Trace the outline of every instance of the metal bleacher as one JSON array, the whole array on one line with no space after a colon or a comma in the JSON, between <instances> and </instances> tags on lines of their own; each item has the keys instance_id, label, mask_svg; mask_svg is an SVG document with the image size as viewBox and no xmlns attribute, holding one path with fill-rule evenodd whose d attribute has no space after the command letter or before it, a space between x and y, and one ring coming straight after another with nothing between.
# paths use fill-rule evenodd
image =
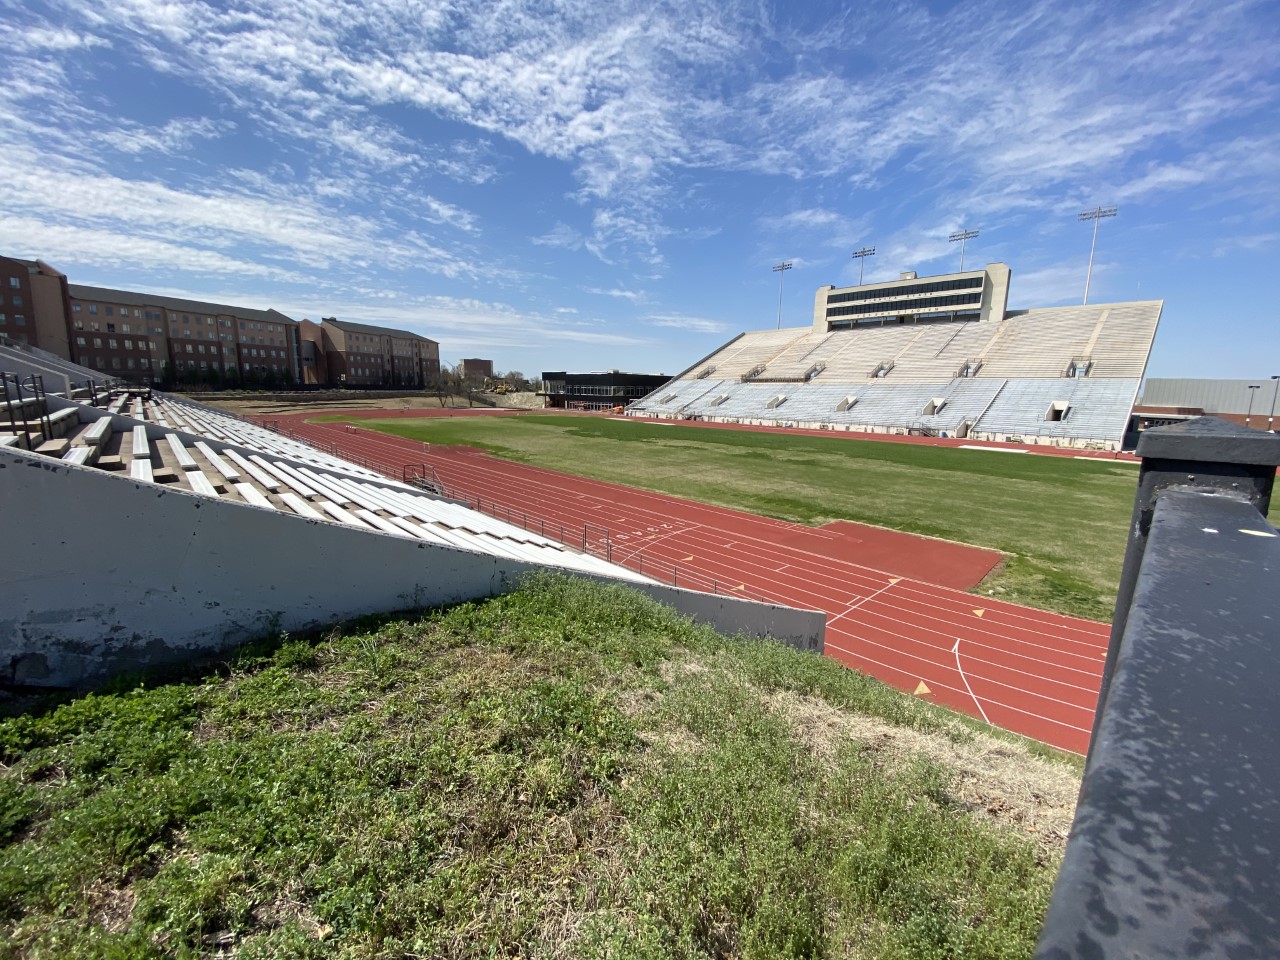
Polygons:
<instances>
[{"instance_id":1,"label":"metal bleacher","mask_svg":"<svg viewBox=\"0 0 1280 960\"><path fill-rule=\"evenodd\" d=\"M884 324L822 333L807 327L742 334L685 374L627 408L632 415L891 433L915 433L1119 449L1162 310L1161 300L1019 311L993 323L970 320Z\"/></svg>"},{"instance_id":2,"label":"metal bleacher","mask_svg":"<svg viewBox=\"0 0 1280 960\"><path fill-rule=\"evenodd\" d=\"M96 407L91 401L54 397L6 401L6 405L41 406L27 417L39 430L17 432L0 422L0 445L24 449L79 468L110 474L121 480L155 485L224 504L261 509L491 556L534 563L563 570L647 583L642 575L523 528L483 514L428 491L406 484L204 405L142 390L102 395Z\"/></svg>"}]
</instances>

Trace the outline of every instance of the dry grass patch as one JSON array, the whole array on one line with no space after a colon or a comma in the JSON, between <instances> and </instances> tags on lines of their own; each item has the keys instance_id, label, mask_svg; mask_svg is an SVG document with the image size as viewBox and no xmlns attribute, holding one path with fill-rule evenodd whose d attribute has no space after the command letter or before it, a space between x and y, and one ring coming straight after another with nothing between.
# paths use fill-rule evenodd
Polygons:
<instances>
[{"instance_id":1,"label":"dry grass patch","mask_svg":"<svg viewBox=\"0 0 1280 960\"><path fill-rule=\"evenodd\" d=\"M963 737L914 730L835 708L822 700L785 691L775 691L766 697L771 709L784 716L801 742L821 756L833 759L851 744L882 754L889 765L905 766L921 756L952 773L954 797L978 816L1034 838L1048 850L1061 850L1073 821L1080 780L1078 773L1058 762L1032 756L1003 740L956 724L956 732L965 732Z\"/></svg>"}]
</instances>

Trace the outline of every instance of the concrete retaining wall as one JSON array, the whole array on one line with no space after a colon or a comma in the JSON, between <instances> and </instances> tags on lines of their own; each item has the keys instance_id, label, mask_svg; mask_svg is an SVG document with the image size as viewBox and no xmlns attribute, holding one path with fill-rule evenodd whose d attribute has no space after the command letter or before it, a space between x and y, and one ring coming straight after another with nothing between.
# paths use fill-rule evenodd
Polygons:
<instances>
[{"instance_id":1,"label":"concrete retaining wall","mask_svg":"<svg viewBox=\"0 0 1280 960\"><path fill-rule=\"evenodd\" d=\"M89 687L121 673L168 667L212 656L274 630L296 631L372 613L438 605L491 596L509 589L534 565L299 517L235 502L210 500L178 489L132 481L127 477L6 448L0 450L0 515L5 518L6 549L0 553L0 683L54 687ZM727 633L769 634L800 649L822 650L824 615L654 585L642 587L652 596Z\"/></svg>"}]
</instances>

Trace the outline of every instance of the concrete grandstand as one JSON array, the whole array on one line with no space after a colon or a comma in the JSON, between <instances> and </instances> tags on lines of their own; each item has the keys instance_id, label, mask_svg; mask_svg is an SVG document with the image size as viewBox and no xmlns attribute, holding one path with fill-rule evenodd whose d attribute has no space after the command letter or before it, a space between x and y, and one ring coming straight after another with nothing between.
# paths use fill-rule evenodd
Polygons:
<instances>
[{"instance_id":1,"label":"concrete grandstand","mask_svg":"<svg viewBox=\"0 0 1280 960\"><path fill-rule=\"evenodd\" d=\"M0 685L55 687L93 685L114 674L185 663L272 632L296 630L371 613L445 604L500 593L529 571L547 569L628 582L701 619L716 622L716 609L753 602L716 597L713 605L538 533L479 513L447 497L426 475L405 482L199 403L109 382L103 375L28 347L0 344L0 502L4 503L8 548L0 565L0 631L7 639L0 665ZM821 638L820 615L814 614L801 628ZM45 393L45 378L59 389Z\"/></svg>"},{"instance_id":2,"label":"concrete grandstand","mask_svg":"<svg viewBox=\"0 0 1280 960\"><path fill-rule=\"evenodd\" d=\"M907 273L898 282L841 290L824 286L818 292L813 326L743 333L628 409L630 415L873 433L912 434L1113 450L1121 448L1161 314L1163 301L1144 301L1012 311L1005 310L1009 271L1003 264L992 264L984 271L922 279ZM934 294L959 284L972 293L940 297ZM843 298L857 298L853 307L841 306ZM852 320L844 311L861 310Z\"/></svg>"}]
</instances>

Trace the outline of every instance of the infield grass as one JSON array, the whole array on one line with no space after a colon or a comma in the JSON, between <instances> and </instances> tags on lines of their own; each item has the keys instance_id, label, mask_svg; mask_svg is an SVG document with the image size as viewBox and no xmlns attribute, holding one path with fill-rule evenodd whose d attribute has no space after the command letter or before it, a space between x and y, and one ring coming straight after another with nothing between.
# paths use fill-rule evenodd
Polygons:
<instances>
[{"instance_id":1,"label":"infield grass","mask_svg":"<svg viewBox=\"0 0 1280 960\"><path fill-rule=\"evenodd\" d=\"M357 420L361 426L421 441L444 444L470 444L511 460L815 526L841 518L1005 551L1007 559L978 589L1010 601L1102 621L1111 619L1137 477L1136 464L964 450L926 445L694 427L645 421L554 415L523 415L518 417Z\"/></svg>"}]
</instances>

